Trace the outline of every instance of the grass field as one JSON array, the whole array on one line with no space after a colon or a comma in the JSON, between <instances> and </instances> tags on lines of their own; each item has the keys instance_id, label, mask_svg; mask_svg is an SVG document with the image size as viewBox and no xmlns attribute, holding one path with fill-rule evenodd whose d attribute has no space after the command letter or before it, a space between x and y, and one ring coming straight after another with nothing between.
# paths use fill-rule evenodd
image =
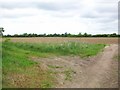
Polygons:
<instances>
[{"instance_id":1,"label":"grass field","mask_svg":"<svg viewBox=\"0 0 120 90\"><path fill-rule=\"evenodd\" d=\"M96 55L97 54L102 51L102 50L105 46L105 44L94 44L78 42L69 41L67 42L49 43L30 43L16 42L12 42L7 39L3 43L2 49L3 53L3 61L2 59L3 67L3 87L28 87L26 88L32 87L36 87L47 88L54 87L55 84L54 77L50 72L48 68L43 68L42 64L40 64L31 60L32 57L36 57L45 58L57 56L78 56L82 58L85 58ZM69 72L65 72L67 76L69 76L70 78Z\"/></svg>"}]
</instances>

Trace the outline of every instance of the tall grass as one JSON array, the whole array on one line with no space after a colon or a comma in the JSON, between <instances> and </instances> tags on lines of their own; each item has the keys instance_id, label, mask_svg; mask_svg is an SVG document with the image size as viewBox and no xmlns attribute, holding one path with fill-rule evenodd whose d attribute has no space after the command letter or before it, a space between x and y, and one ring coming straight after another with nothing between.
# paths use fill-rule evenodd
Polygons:
<instances>
[{"instance_id":1,"label":"tall grass","mask_svg":"<svg viewBox=\"0 0 120 90\"><path fill-rule=\"evenodd\" d=\"M95 55L104 48L105 45L103 44L90 44L86 43L74 42L58 43L53 43L55 44L51 43L40 43L36 44L30 43L16 43L8 42L10 43L6 43L12 45L13 47L20 48L22 50L24 50L24 52L29 52L27 53L32 52L34 53L32 54L36 53L36 55L40 54L38 55L44 54L49 56L49 54L52 55L52 54L57 55L77 55L82 57L86 57Z\"/></svg>"}]
</instances>

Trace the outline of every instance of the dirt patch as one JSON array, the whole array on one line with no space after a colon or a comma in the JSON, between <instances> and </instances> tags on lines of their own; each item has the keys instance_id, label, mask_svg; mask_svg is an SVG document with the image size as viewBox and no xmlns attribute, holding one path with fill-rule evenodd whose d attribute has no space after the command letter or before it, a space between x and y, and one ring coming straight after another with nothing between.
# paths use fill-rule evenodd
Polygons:
<instances>
[{"instance_id":1,"label":"dirt patch","mask_svg":"<svg viewBox=\"0 0 120 90\"><path fill-rule=\"evenodd\" d=\"M47 84L43 82L46 80L48 80L49 81L53 79L51 77L50 79L46 73L47 71L47 67L41 64L42 65L36 65L33 67L26 68L22 74L22 72L18 73L9 73L11 74L2 79L5 79L6 81L5 80L6 84L5 82L6 86L5 87L3 86L3 88L7 88L6 87L7 86L9 88L39 88L44 87L41 85L45 84L43 85ZM47 82L48 84L51 82Z\"/></svg>"},{"instance_id":2,"label":"dirt patch","mask_svg":"<svg viewBox=\"0 0 120 90\"><path fill-rule=\"evenodd\" d=\"M102 52L96 56L85 59L86 60L79 58L81 57L74 56L76 57L66 56L47 58L40 58L32 57L32 60L42 63L45 67L49 68L49 69L51 73L55 78L57 83L56 84L56 88L117 88L118 86L118 64L117 60L114 60L113 57L117 54L118 50L118 46L117 44L113 44L111 45L106 47L103 52Z\"/></svg>"}]
</instances>

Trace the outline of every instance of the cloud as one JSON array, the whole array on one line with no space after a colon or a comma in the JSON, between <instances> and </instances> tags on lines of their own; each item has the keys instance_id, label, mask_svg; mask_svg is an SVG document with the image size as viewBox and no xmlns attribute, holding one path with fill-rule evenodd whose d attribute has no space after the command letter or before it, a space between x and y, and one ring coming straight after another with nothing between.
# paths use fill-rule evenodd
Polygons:
<instances>
[{"instance_id":1,"label":"cloud","mask_svg":"<svg viewBox=\"0 0 120 90\"><path fill-rule=\"evenodd\" d=\"M0 0L0 13L1 11L0 17L0 21L1 19L0 25L4 27L6 29L5 34L9 34L22 33L26 32L29 33L62 33L67 32L74 33L85 32L94 34L97 33L110 33L117 32L118 28L117 27L117 16L118 18L117 6L118 0L23 0Z\"/></svg>"},{"instance_id":2,"label":"cloud","mask_svg":"<svg viewBox=\"0 0 120 90\"><path fill-rule=\"evenodd\" d=\"M12 19L16 18L20 18L25 17L33 16L37 14L38 10L31 8L27 9L29 8L23 9L19 8L21 9L11 9L13 10L5 9L0 9L0 10L2 13L1 15L0 13L0 17L4 19L7 19L12 18L10 19L14 18Z\"/></svg>"},{"instance_id":3,"label":"cloud","mask_svg":"<svg viewBox=\"0 0 120 90\"><path fill-rule=\"evenodd\" d=\"M30 7L34 8L48 10L54 10L52 11L56 10L55 11L61 10L65 9L63 10L69 9L73 9L77 8L76 3L67 2L63 3L60 3L56 2L58 3L52 2L17 2L11 3L7 2L9 3L3 2L0 3L0 8L6 9L10 9L23 8L32 8Z\"/></svg>"}]
</instances>

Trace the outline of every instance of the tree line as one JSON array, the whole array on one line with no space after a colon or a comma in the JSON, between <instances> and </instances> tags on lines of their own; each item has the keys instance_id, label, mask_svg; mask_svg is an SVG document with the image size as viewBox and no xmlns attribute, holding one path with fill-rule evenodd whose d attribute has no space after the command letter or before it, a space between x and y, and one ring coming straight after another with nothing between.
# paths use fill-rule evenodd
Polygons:
<instances>
[{"instance_id":1,"label":"tree line","mask_svg":"<svg viewBox=\"0 0 120 90\"><path fill-rule=\"evenodd\" d=\"M5 35L3 35L4 30L5 31L3 27L0 27L0 36L7 37L120 37L120 34L112 33L114 34L98 34L94 35L86 33L82 34L83 33L73 34L67 33L67 32L63 34L55 34L57 33L51 34L45 34L47 33L43 34L39 34L31 33L33 34L29 33L30 34L26 33L20 34L9 35L11 34Z\"/></svg>"},{"instance_id":2,"label":"tree line","mask_svg":"<svg viewBox=\"0 0 120 90\"><path fill-rule=\"evenodd\" d=\"M26 33L20 34L8 35L10 34L6 35L3 35L3 37L120 37L120 34L112 33L114 34L98 34L94 35L86 33L82 34L82 33L75 34L71 34L66 32L67 33L61 34L56 34L58 33L50 34L39 34L31 33L33 34L29 33L31 34Z\"/></svg>"}]
</instances>

